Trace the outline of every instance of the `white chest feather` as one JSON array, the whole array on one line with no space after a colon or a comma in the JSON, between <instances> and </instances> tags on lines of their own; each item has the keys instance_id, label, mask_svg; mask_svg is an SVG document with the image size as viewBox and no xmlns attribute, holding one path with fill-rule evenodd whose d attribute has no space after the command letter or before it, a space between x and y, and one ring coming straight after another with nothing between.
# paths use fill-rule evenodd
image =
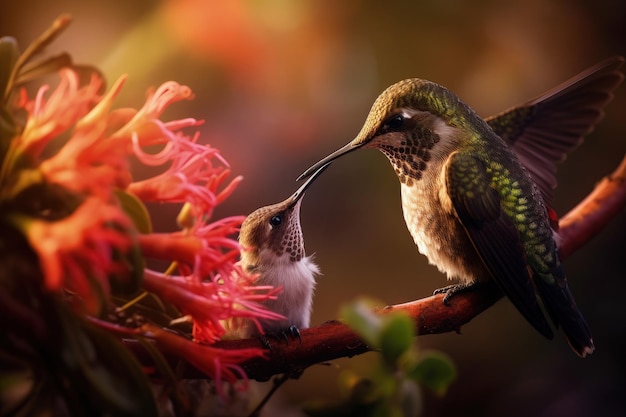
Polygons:
<instances>
[{"instance_id":1,"label":"white chest feather","mask_svg":"<svg viewBox=\"0 0 626 417\"><path fill-rule=\"evenodd\" d=\"M276 287L282 287L282 291L277 296L276 300L268 300L262 303L270 310L285 316L286 320L262 320L261 324L265 331L271 332L283 330L291 326L295 326L299 328L309 328L312 305L312 298L316 282L315 278L319 273L319 267L312 261L312 257L305 257L298 261L292 262L287 254L279 258L263 271L257 281L257 285L270 285Z\"/></svg>"},{"instance_id":2,"label":"white chest feather","mask_svg":"<svg viewBox=\"0 0 626 417\"><path fill-rule=\"evenodd\" d=\"M319 273L319 268L312 262L310 255L295 262L287 260L283 263L277 264L269 270L263 273L263 284L271 285L275 287L283 287L282 291L275 300L269 300L265 304L269 309L286 317L288 320L266 322L267 326L273 328L285 328L291 326L296 326L300 328L309 328L311 317L311 309L313 298L313 291L315 287L315 278Z\"/></svg>"},{"instance_id":3,"label":"white chest feather","mask_svg":"<svg viewBox=\"0 0 626 417\"><path fill-rule=\"evenodd\" d=\"M316 282L315 277L320 274L318 266L312 261L312 256L303 258L295 262L290 260L289 254L285 254L277 258L273 253L260 253L263 267L254 285L263 286L269 285L276 288L280 287L281 291L274 299L266 300L261 303L269 310L285 316L285 319L280 320L258 319L259 323L265 333L279 333L286 330L291 326L295 326L300 329L309 327L312 308L312 299ZM230 320L225 322L227 330L226 338L242 338L251 337L259 334L259 330L252 320L246 318Z\"/></svg>"},{"instance_id":4,"label":"white chest feather","mask_svg":"<svg viewBox=\"0 0 626 417\"><path fill-rule=\"evenodd\" d=\"M410 185L401 184L401 194L404 218L408 229L419 251L428 258L430 264L434 265L450 279L455 278L465 282L480 280L482 274L478 274L475 262L468 262L468 258L477 258L462 226L455 217L441 176L435 174L436 178L425 178ZM432 171L425 175L434 175Z\"/></svg>"}]
</instances>

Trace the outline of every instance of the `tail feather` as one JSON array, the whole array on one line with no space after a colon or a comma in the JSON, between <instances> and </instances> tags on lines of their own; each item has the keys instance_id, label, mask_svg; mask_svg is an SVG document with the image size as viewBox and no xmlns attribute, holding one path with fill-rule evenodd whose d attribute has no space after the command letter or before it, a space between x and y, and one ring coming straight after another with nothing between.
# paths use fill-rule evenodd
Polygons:
<instances>
[{"instance_id":1,"label":"tail feather","mask_svg":"<svg viewBox=\"0 0 626 417\"><path fill-rule=\"evenodd\" d=\"M539 294L545 307L556 326L560 325L570 346L579 356L584 358L587 354L591 354L595 349L594 343L590 330L571 293L567 284L567 281L561 268L559 267L554 272L553 276L557 282L550 283L546 282L543 278L536 276L534 280Z\"/></svg>"}]
</instances>

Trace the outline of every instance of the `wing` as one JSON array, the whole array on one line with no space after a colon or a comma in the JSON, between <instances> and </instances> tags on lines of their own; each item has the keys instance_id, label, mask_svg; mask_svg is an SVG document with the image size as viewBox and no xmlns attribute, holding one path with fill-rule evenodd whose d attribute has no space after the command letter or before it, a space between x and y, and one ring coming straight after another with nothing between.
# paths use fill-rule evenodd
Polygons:
<instances>
[{"instance_id":1,"label":"wing","mask_svg":"<svg viewBox=\"0 0 626 417\"><path fill-rule=\"evenodd\" d=\"M500 194L490 186L491 178L481 160L471 155L460 153L452 155L448 166L446 181L448 193L457 215L479 255L495 281L523 316L545 337L552 338L553 334L539 305L519 234L513 221L504 213Z\"/></svg>"},{"instance_id":2,"label":"wing","mask_svg":"<svg viewBox=\"0 0 626 417\"><path fill-rule=\"evenodd\" d=\"M624 77L620 69L625 59L619 56L610 58L594 66L534 99L485 120L497 134L501 137L513 148L521 162L525 166L540 189L545 202L550 206L553 190L556 186L556 164L562 162L568 153L579 145L585 136L593 130L594 126L603 116L603 108L613 97L612 93L622 81Z\"/></svg>"}]
</instances>

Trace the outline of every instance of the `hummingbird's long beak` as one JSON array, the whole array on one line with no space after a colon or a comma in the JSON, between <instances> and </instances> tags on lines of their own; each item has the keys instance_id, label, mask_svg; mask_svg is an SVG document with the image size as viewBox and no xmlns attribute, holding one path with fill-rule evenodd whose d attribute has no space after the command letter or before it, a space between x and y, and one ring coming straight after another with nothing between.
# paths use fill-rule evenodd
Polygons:
<instances>
[{"instance_id":1,"label":"hummingbird's long beak","mask_svg":"<svg viewBox=\"0 0 626 417\"><path fill-rule=\"evenodd\" d=\"M330 162L323 164L317 164L318 167L317 170L313 172L307 180L289 199L289 206L292 207L298 203L301 199L309 187L315 180L330 164Z\"/></svg>"},{"instance_id":2,"label":"hummingbird's long beak","mask_svg":"<svg viewBox=\"0 0 626 417\"><path fill-rule=\"evenodd\" d=\"M317 177L321 171L315 171L322 167L326 167L333 161L341 156L346 154L361 147L363 144L362 142L356 144L352 141L346 145L324 158L309 168L302 174L298 177L296 181L299 181L312 175L312 178Z\"/></svg>"}]
</instances>

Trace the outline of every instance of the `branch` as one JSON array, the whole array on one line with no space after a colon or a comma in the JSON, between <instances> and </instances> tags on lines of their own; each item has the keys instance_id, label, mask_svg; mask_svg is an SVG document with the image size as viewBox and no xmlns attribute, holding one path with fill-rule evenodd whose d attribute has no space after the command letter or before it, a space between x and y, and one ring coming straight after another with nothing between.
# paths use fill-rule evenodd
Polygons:
<instances>
[{"instance_id":1,"label":"branch","mask_svg":"<svg viewBox=\"0 0 626 417\"><path fill-rule=\"evenodd\" d=\"M611 175L602 179L588 196L560 220L559 234L563 240L559 245L560 256L563 260L568 257L601 231L626 205L626 156L617 168Z\"/></svg>"},{"instance_id":2,"label":"branch","mask_svg":"<svg viewBox=\"0 0 626 417\"><path fill-rule=\"evenodd\" d=\"M272 375L284 373L295 373L312 365L344 357L352 357L372 350L348 326L336 320L333 320L312 328L301 330L302 342L293 341L288 344L274 342L268 359L256 358L241 364L250 378L260 380L268 380ZM445 333L460 330L461 326L494 304L502 295L496 286L487 286L480 290L455 295L447 307L443 302L443 293L407 303L387 306L378 310L381 315L396 311L404 311L415 320L418 335ZM214 347L229 349L235 349L261 346L257 338L217 342Z\"/></svg>"},{"instance_id":3,"label":"branch","mask_svg":"<svg viewBox=\"0 0 626 417\"><path fill-rule=\"evenodd\" d=\"M343 357L351 357L371 350L348 326L334 320L312 328L301 330L302 342L274 343L268 359L258 358L242 363L243 368L251 379L266 380L276 374L297 372L312 365ZM609 176L605 177L585 199L561 219L559 233L562 238L560 245L561 260L568 257L601 231L626 205L626 156L616 170ZM494 285L485 287L480 290L456 295L452 298L449 307L443 304L443 295L436 295L403 304L387 306L378 310L381 315L394 311L406 311L415 322L417 335L434 334L459 331L462 326L490 307L503 296ZM262 342L257 338L238 340L216 342L213 347L225 349L239 349L260 347ZM199 371L190 368L185 371L185 378L206 378ZM142 355L134 348L136 354Z\"/></svg>"}]
</instances>

